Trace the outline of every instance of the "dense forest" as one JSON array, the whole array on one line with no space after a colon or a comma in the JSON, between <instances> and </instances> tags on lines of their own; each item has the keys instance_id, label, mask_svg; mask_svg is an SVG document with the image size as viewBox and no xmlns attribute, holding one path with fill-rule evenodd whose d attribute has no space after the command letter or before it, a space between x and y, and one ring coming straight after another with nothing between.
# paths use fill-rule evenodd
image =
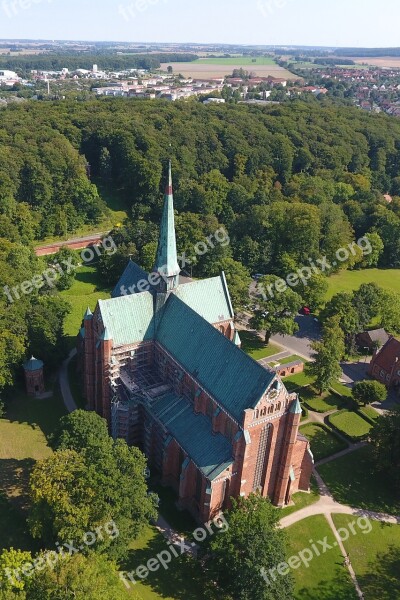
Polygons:
<instances>
[{"instance_id":1,"label":"dense forest","mask_svg":"<svg viewBox=\"0 0 400 600\"><path fill-rule=\"evenodd\" d=\"M9 69L27 76L31 70L46 70L50 71L54 70L59 71L64 68L68 68L71 72L77 69L92 69L93 64L97 64L100 70L117 71L128 69L142 69L153 70L160 67L161 62L189 62L197 59L197 55L184 53L152 54L138 54L130 52L124 54L110 53L112 52L103 53L99 52L93 53L81 52L83 53L76 52L72 53L48 53L41 55L30 55L12 56L4 55L0 56L0 69Z\"/></svg>"},{"instance_id":2,"label":"dense forest","mask_svg":"<svg viewBox=\"0 0 400 600\"><path fill-rule=\"evenodd\" d=\"M369 232L375 243L375 252L367 258L357 257L349 267L400 267L400 121L381 115L370 115L356 109L334 106L328 100L296 101L264 108L232 104L205 107L198 102L176 103L110 99L85 102L25 103L0 109L0 235L3 244L0 254L0 285L16 285L39 271L32 249L33 241L72 232L83 225L96 226L107 208L99 196L95 181L124 196L130 220L113 234L120 249L113 265L102 265L112 284L128 253L148 269L153 261L161 212L166 161L172 157L179 251L192 255L194 245L224 226L232 242L228 245L217 245L190 265L194 275L214 275L222 268L238 279L252 271L280 276L323 256L334 258L336 251ZM53 325L66 310L53 290L41 289L17 303L9 303L5 294L0 301L0 353L5 383L12 380L13 367L29 349L59 341ZM91 163L93 182L88 179L87 163ZM391 204L383 195L392 194Z\"/></svg>"}]
</instances>

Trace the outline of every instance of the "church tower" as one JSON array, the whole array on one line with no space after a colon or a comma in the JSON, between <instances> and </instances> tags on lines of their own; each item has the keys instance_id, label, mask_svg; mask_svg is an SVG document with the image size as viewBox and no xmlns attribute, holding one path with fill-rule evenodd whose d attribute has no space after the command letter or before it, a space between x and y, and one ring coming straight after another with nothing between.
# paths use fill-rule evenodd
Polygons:
<instances>
[{"instance_id":1,"label":"church tower","mask_svg":"<svg viewBox=\"0 0 400 600\"><path fill-rule=\"evenodd\" d=\"M164 202L164 206L161 224L155 265L153 269L153 273L158 273L161 277L159 288L159 292L165 293L176 289L179 282L180 269L177 258L176 239L175 233L174 210L171 160L169 164L168 181L165 192Z\"/></svg>"}]
</instances>

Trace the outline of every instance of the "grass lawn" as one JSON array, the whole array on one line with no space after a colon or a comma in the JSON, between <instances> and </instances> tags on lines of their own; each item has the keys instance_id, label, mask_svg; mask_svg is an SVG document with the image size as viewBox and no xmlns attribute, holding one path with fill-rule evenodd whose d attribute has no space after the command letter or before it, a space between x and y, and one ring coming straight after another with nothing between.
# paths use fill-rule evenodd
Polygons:
<instances>
[{"instance_id":1,"label":"grass lawn","mask_svg":"<svg viewBox=\"0 0 400 600\"><path fill-rule=\"evenodd\" d=\"M332 389L338 393L339 394L343 396L351 398L352 396L352 392L351 388L339 382L336 382L333 386L332 384Z\"/></svg>"},{"instance_id":2,"label":"grass lawn","mask_svg":"<svg viewBox=\"0 0 400 600\"><path fill-rule=\"evenodd\" d=\"M241 330L239 333L242 344L241 348L245 352L251 356L255 360L259 360L279 353L283 350L280 347L273 344L265 345L263 339L258 335L252 332Z\"/></svg>"},{"instance_id":3,"label":"grass lawn","mask_svg":"<svg viewBox=\"0 0 400 600\"><path fill-rule=\"evenodd\" d=\"M370 521L372 529L369 533L360 532L355 526L358 535L350 535L349 539L344 542L345 549L349 554L351 562L366 600L391 600L395 598L400 598L400 525L394 525L382 523L375 521ZM353 516L345 515L333 515L335 526L348 529L349 523L355 520Z\"/></svg>"},{"instance_id":4,"label":"grass lawn","mask_svg":"<svg viewBox=\"0 0 400 600\"><path fill-rule=\"evenodd\" d=\"M376 421L379 419L380 415L372 406L365 406L359 408L359 412L374 421Z\"/></svg>"},{"instance_id":5,"label":"grass lawn","mask_svg":"<svg viewBox=\"0 0 400 600\"><path fill-rule=\"evenodd\" d=\"M87 405L87 402L82 393L83 387L83 379L81 375L77 373L77 356L75 356L70 362L68 366L68 376L71 392L74 399L78 407L78 408L85 409Z\"/></svg>"},{"instance_id":6,"label":"grass lawn","mask_svg":"<svg viewBox=\"0 0 400 600\"><path fill-rule=\"evenodd\" d=\"M299 389L310 385L314 381L313 377L309 376L304 372L294 375L284 378L284 383L289 391L294 391Z\"/></svg>"},{"instance_id":7,"label":"grass lawn","mask_svg":"<svg viewBox=\"0 0 400 600\"><path fill-rule=\"evenodd\" d=\"M57 390L53 398L42 400L27 397L21 390L16 389L14 398L10 401L6 419L0 419L0 548L12 546L29 549L36 549L36 545L28 534L26 523L27 489L30 472L35 462L51 455L51 450L47 443L47 437L54 429L60 417L65 414L65 407Z\"/></svg>"},{"instance_id":8,"label":"grass lawn","mask_svg":"<svg viewBox=\"0 0 400 600\"><path fill-rule=\"evenodd\" d=\"M400 294L400 269L368 269L357 271L343 271L328 278L329 288L326 297L327 302L336 294L340 292L350 292L356 290L364 283L375 283L385 289L394 291Z\"/></svg>"},{"instance_id":9,"label":"grass lawn","mask_svg":"<svg viewBox=\"0 0 400 600\"><path fill-rule=\"evenodd\" d=\"M235 57L227 58L223 57L213 58L198 59L192 62L195 64L226 65L239 66L264 65L276 65L275 60L271 57L267 56L263 57L245 57Z\"/></svg>"},{"instance_id":10,"label":"grass lawn","mask_svg":"<svg viewBox=\"0 0 400 600\"><path fill-rule=\"evenodd\" d=\"M306 405L310 409L316 412L323 413L337 409L341 409L346 405L347 401L329 391L323 393L321 397L315 387L310 386L302 389L299 393L300 398Z\"/></svg>"},{"instance_id":11,"label":"grass lawn","mask_svg":"<svg viewBox=\"0 0 400 600\"><path fill-rule=\"evenodd\" d=\"M341 440L332 432L328 430L328 428L320 424L314 423L310 423L300 427L300 432L308 438L309 438L312 452L316 461L317 461L337 453L347 448L348 444Z\"/></svg>"},{"instance_id":12,"label":"grass lawn","mask_svg":"<svg viewBox=\"0 0 400 600\"><path fill-rule=\"evenodd\" d=\"M387 477L381 473L375 473L371 446L366 446L356 451L323 465L318 468L319 473L330 489L335 499L341 503L362 509L398 515L400 514L400 498L394 492Z\"/></svg>"},{"instance_id":13,"label":"grass lawn","mask_svg":"<svg viewBox=\"0 0 400 600\"><path fill-rule=\"evenodd\" d=\"M76 337L80 328L83 317L88 305L93 312L99 299L106 299L110 297L110 290L105 290L98 276L95 264L81 266L77 269L74 283L70 289L60 293L61 296L70 303L72 308L71 313L67 316L64 327L65 335L69 337L70 347L74 347Z\"/></svg>"},{"instance_id":14,"label":"grass lawn","mask_svg":"<svg viewBox=\"0 0 400 600\"><path fill-rule=\"evenodd\" d=\"M340 549L336 546L317 557L315 553L307 569L303 563L298 569L292 571L296 583L295 594L295 600L354 600L358 598L346 567L343 566L343 559ZM326 540L332 546L336 540L328 523L323 515L317 515L303 520L286 529L288 537L288 557L294 556L306 548L312 549L309 540Z\"/></svg>"},{"instance_id":15,"label":"grass lawn","mask_svg":"<svg viewBox=\"0 0 400 600\"><path fill-rule=\"evenodd\" d=\"M347 411L342 411L329 416L329 422L337 428L341 432L348 436L350 438L356 441L363 438L368 435L372 427L372 425L355 412Z\"/></svg>"},{"instance_id":16,"label":"grass lawn","mask_svg":"<svg viewBox=\"0 0 400 600\"><path fill-rule=\"evenodd\" d=\"M315 503L319 500L320 497L318 487L314 477L311 478L310 492L298 492L292 495L292 500L293 504L281 509L280 515L282 519L283 518L289 515Z\"/></svg>"},{"instance_id":17,"label":"grass lawn","mask_svg":"<svg viewBox=\"0 0 400 600\"><path fill-rule=\"evenodd\" d=\"M184 557L173 558L167 570L161 567L157 571L149 573L148 577L142 581L137 578L138 583L131 586L132 595L136 600L202 600L204 596L201 568L198 563ZM135 570L141 565L145 565L149 559L154 558L164 550L168 550L167 541L155 527L147 527L143 534L132 544L126 561L120 566L120 570L130 572ZM127 599L131 596L127 593Z\"/></svg>"}]
</instances>

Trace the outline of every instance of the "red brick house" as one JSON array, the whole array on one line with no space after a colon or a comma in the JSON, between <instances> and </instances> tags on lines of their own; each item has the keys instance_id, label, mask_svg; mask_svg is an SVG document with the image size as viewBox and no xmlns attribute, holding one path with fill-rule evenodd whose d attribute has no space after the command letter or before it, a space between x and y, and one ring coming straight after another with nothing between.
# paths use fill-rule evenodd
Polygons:
<instances>
[{"instance_id":1,"label":"red brick house","mask_svg":"<svg viewBox=\"0 0 400 600\"><path fill-rule=\"evenodd\" d=\"M400 342L393 337L391 337L381 349L374 353L373 357L368 370L369 375L378 381L385 384L389 388L395 389L400 396Z\"/></svg>"},{"instance_id":2,"label":"red brick house","mask_svg":"<svg viewBox=\"0 0 400 600\"><path fill-rule=\"evenodd\" d=\"M196 281L181 278L176 249L171 171L170 171L160 232L156 263L151 275L130 261L110 300L100 300L94 313L86 312L78 343L79 357L84 376L84 391L90 407L108 420L112 435L140 447L148 458L150 466L161 474L163 484L170 486L176 491L181 506L188 509L198 521L205 522L230 504L230 497L245 496L257 490L279 506L287 505L294 491L308 490L313 463L308 440L299 434L301 408L297 395L287 391L278 374L261 366L239 348L240 340L234 324L234 315L224 273L219 277Z\"/></svg>"}]
</instances>

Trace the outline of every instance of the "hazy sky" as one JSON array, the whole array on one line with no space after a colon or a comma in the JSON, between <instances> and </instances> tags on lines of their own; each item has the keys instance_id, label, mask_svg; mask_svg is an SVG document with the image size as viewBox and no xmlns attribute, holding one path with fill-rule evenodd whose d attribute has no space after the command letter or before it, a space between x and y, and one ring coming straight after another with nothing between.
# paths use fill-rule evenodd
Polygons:
<instances>
[{"instance_id":1,"label":"hazy sky","mask_svg":"<svg viewBox=\"0 0 400 600\"><path fill-rule=\"evenodd\" d=\"M251 44L286 44L340 46L400 46L400 0L280 0L0 0L0 38L12 38L176 42L205 42Z\"/></svg>"}]
</instances>

